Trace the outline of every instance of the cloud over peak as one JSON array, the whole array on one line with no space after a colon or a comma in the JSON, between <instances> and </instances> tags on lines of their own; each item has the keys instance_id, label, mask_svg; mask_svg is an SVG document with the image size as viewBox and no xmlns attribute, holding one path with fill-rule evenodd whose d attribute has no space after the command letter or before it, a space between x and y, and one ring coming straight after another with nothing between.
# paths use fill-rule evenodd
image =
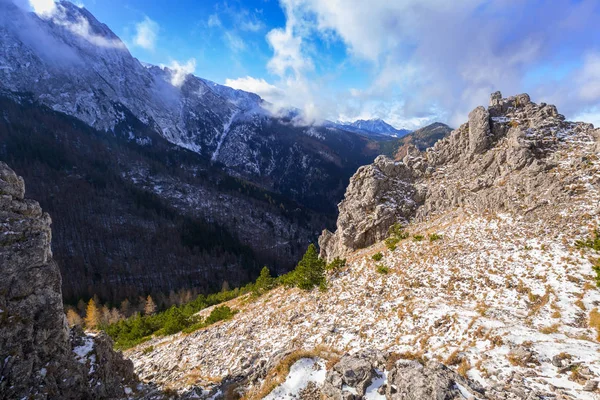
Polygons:
<instances>
[{"instance_id":1,"label":"cloud over peak","mask_svg":"<svg viewBox=\"0 0 600 400\"><path fill-rule=\"evenodd\" d=\"M146 16L143 21L136 24L136 33L133 41L135 45L148 50L154 50L159 30L160 29L158 23Z\"/></svg>"}]
</instances>

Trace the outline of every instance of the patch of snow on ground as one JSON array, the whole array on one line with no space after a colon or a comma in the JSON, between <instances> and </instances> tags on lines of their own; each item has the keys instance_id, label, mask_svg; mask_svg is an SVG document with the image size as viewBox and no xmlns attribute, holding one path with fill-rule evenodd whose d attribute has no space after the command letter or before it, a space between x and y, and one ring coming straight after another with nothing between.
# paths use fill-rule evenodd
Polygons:
<instances>
[{"instance_id":1,"label":"patch of snow on ground","mask_svg":"<svg viewBox=\"0 0 600 400\"><path fill-rule=\"evenodd\" d=\"M318 387L324 383L326 374L326 370L324 361L319 359L303 358L293 364L285 381L268 395L265 400L293 399L297 398L298 394L307 386L309 382L314 382Z\"/></svg>"}]
</instances>

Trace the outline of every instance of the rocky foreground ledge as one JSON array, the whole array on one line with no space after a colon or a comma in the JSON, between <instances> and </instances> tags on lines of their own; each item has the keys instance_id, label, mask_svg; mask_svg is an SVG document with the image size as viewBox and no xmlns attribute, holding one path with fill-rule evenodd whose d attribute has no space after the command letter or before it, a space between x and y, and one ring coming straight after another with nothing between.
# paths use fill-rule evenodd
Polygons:
<instances>
[{"instance_id":1,"label":"rocky foreground ledge","mask_svg":"<svg viewBox=\"0 0 600 400\"><path fill-rule=\"evenodd\" d=\"M113 342L104 334L86 335L80 330L72 330L68 328L63 308L60 271L51 256L51 217L42 211L38 203L24 198L25 190L23 179L19 177L4 163L0 162L0 395L1 399L112 399L125 398L136 390L137 382L132 363L113 351Z\"/></svg>"}]
</instances>

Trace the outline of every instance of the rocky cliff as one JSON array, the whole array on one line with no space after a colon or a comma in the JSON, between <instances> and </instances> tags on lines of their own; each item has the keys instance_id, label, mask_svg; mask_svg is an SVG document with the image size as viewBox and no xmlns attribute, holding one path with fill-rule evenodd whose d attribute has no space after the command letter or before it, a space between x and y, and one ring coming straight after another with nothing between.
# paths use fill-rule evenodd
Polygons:
<instances>
[{"instance_id":1,"label":"rocky cliff","mask_svg":"<svg viewBox=\"0 0 600 400\"><path fill-rule=\"evenodd\" d=\"M375 243L388 235L388 230L392 224L426 220L434 215L454 209L477 213L509 211L524 216L540 213L544 207L569 200L573 193L574 181L578 178L559 173L565 143L575 137L592 140L600 135L600 131L591 124L568 122L553 105L533 103L527 93L503 99L500 92L492 93L489 108L479 107L470 112L468 121L429 149L420 153L414 146L408 150L402 161L394 161L380 155L372 165L360 168L352 178L344 199L340 204L336 233L325 230L319 240L322 256L330 260ZM582 169L590 159L578 160Z\"/></svg>"},{"instance_id":2,"label":"rocky cliff","mask_svg":"<svg viewBox=\"0 0 600 400\"><path fill-rule=\"evenodd\" d=\"M127 352L141 378L184 392L193 390L208 399L243 394L247 399L316 398L323 395L339 399L597 399L600 376L599 345L600 321L600 293L596 284L600 237L594 232L600 224L600 160L598 156L598 132L590 124L566 122L552 106L532 103L526 94L506 99L495 93L490 108L477 108L466 123L428 152L412 148L400 163L381 157L374 164L361 168L352 179L341 207L337 233L322 236L324 257L346 257L346 265L327 273L327 290L302 291L281 286L259 297L241 297L226 304L237 312L232 318L188 334L155 338ZM400 221L405 226L392 247L380 240L387 237L389 226ZM210 308L200 313L209 316Z\"/></svg>"},{"instance_id":3,"label":"rocky cliff","mask_svg":"<svg viewBox=\"0 0 600 400\"><path fill-rule=\"evenodd\" d=\"M0 360L0 399L99 399L122 398L133 392L137 383L132 363L113 352L111 340L104 334L93 336L86 335L79 331L69 331L63 309L60 271L52 258L50 216L42 211L38 203L24 198L25 188L23 179L19 177L4 163L0 162Z\"/></svg>"}]
</instances>

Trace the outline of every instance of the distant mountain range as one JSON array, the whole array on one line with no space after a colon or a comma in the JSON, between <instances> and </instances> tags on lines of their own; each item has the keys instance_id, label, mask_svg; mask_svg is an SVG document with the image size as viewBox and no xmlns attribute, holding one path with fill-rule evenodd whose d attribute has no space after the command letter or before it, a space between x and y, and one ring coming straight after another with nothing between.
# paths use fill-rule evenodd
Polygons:
<instances>
[{"instance_id":1,"label":"distant mountain range","mask_svg":"<svg viewBox=\"0 0 600 400\"><path fill-rule=\"evenodd\" d=\"M397 160L401 160L407 153L409 147L414 145L419 151L423 151L432 146L439 140L449 136L453 129L447 125L442 123L436 122L409 133L402 137L397 139L379 142L380 153L388 156Z\"/></svg>"},{"instance_id":2,"label":"distant mountain range","mask_svg":"<svg viewBox=\"0 0 600 400\"><path fill-rule=\"evenodd\" d=\"M410 133L412 131L405 129L397 129L392 126L381 119L376 119L364 120L360 119L353 122L346 122L340 121L330 124L341 129L378 139L391 137L400 138Z\"/></svg>"}]
</instances>

